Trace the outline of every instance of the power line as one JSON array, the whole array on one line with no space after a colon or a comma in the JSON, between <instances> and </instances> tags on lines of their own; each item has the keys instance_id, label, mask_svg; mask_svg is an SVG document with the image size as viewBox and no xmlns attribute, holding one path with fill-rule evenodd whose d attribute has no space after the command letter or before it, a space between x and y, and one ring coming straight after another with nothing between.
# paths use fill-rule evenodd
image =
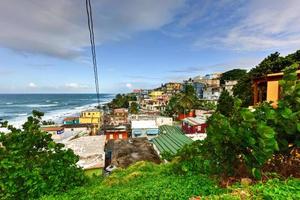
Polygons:
<instances>
[{"instance_id":1,"label":"power line","mask_svg":"<svg viewBox=\"0 0 300 200\"><path fill-rule=\"evenodd\" d=\"M98 71L96 55L95 44L94 36L93 21L92 12L92 8L90 0L86 0L86 9L88 20L88 25L90 40L92 57L94 74L95 87L96 89L97 101L99 112L101 108L99 107L101 106L100 101L99 82L98 77ZM100 120L99 122L99 129L100 127Z\"/></svg>"}]
</instances>

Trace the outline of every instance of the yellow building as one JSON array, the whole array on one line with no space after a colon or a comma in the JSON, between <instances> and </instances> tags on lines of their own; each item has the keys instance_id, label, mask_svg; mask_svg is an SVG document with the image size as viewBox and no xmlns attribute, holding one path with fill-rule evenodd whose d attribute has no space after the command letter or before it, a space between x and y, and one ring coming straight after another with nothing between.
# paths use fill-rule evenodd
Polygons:
<instances>
[{"instance_id":1,"label":"yellow building","mask_svg":"<svg viewBox=\"0 0 300 200\"><path fill-rule=\"evenodd\" d=\"M161 91L153 91L151 92L150 92L149 96L154 100L156 100L158 97L163 95L163 92Z\"/></svg>"},{"instance_id":2,"label":"yellow building","mask_svg":"<svg viewBox=\"0 0 300 200\"><path fill-rule=\"evenodd\" d=\"M82 124L91 124L95 125L95 128L98 129L102 126L103 120L103 113L101 112L97 109L90 109L92 110L88 110L81 112L80 118L79 119L79 123ZM97 132L95 131L94 131L92 132Z\"/></svg>"},{"instance_id":3,"label":"yellow building","mask_svg":"<svg viewBox=\"0 0 300 200\"><path fill-rule=\"evenodd\" d=\"M253 80L253 101L254 105L261 102L265 101L269 102L273 102L272 105L276 107L277 106L277 102L280 98L280 91L281 91L279 83L283 76L283 72L278 73L268 74L266 77L260 78ZM298 77L300 80L300 70L297 70Z\"/></svg>"}]
</instances>

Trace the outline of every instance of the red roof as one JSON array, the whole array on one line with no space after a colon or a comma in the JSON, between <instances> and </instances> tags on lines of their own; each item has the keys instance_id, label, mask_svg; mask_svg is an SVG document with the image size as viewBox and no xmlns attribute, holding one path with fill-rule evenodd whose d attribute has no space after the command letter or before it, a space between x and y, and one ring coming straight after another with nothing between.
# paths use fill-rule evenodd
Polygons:
<instances>
[{"instance_id":1,"label":"red roof","mask_svg":"<svg viewBox=\"0 0 300 200\"><path fill-rule=\"evenodd\" d=\"M63 119L65 120L63 121L69 121L78 120L80 118L78 117L67 117Z\"/></svg>"}]
</instances>

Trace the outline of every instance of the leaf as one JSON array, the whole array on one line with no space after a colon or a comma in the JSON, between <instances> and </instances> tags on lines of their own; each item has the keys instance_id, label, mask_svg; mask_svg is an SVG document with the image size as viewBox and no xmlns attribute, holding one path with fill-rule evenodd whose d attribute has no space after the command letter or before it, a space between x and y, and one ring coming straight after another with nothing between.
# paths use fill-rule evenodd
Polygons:
<instances>
[{"instance_id":1,"label":"leaf","mask_svg":"<svg viewBox=\"0 0 300 200\"><path fill-rule=\"evenodd\" d=\"M297 129L299 133L300 131L300 123L298 121L297 125Z\"/></svg>"},{"instance_id":2,"label":"leaf","mask_svg":"<svg viewBox=\"0 0 300 200\"><path fill-rule=\"evenodd\" d=\"M257 179L261 179L261 174L260 170L259 170L256 168L252 168L252 173L253 177Z\"/></svg>"},{"instance_id":3,"label":"leaf","mask_svg":"<svg viewBox=\"0 0 300 200\"><path fill-rule=\"evenodd\" d=\"M292 110L288 108L286 108L281 112L281 116L286 119L289 119L290 118L292 114Z\"/></svg>"},{"instance_id":4,"label":"leaf","mask_svg":"<svg viewBox=\"0 0 300 200\"><path fill-rule=\"evenodd\" d=\"M255 119L254 114L250 111L247 109L243 109L241 112L241 114L242 118L246 121L254 121Z\"/></svg>"},{"instance_id":5,"label":"leaf","mask_svg":"<svg viewBox=\"0 0 300 200\"><path fill-rule=\"evenodd\" d=\"M269 139L274 138L275 133L273 129L270 127L262 123L260 123L257 128L257 132L264 138L265 138Z\"/></svg>"}]
</instances>

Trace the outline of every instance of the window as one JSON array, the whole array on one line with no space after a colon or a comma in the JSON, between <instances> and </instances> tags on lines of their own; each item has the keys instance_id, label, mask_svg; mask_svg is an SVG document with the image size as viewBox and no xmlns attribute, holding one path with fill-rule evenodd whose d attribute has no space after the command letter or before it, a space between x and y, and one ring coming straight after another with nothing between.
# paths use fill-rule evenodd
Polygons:
<instances>
[{"instance_id":1,"label":"window","mask_svg":"<svg viewBox=\"0 0 300 200\"><path fill-rule=\"evenodd\" d=\"M111 135L110 133L110 137L108 138L113 139L114 138L112 133Z\"/></svg>"},{"instance_id":2,"label":"window","mask_svg":"<svg viewBox=\"0 0 300 200\"><path fill-rule=\"evenodd\" d=\"M123 134L121 132L119 135L119 139L122 139L123 138Z\"/></svg>"}]
</instances>

